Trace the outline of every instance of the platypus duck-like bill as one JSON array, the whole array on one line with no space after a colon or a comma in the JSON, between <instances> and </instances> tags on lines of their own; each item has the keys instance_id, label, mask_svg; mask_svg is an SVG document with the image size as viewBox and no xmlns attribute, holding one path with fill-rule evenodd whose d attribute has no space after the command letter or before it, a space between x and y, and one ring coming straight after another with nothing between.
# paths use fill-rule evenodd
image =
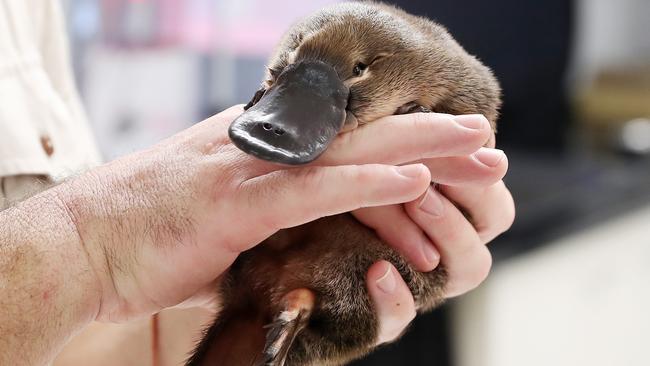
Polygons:
<instances>
[{"instance_id":1,"label":"platypus duck-like bill","mask_svg":"<svg viewBox=\"0 0 650 366\"><path fill-rule=\"evenodd\" d=\"M347 120L351 119L346 110L350 90L339 77L335 69L325 62L314 60L306 60L287 66L279 75L275 84L261 95L255 97L260 99L232 123L229 129L230 138L236 146L245 152L262 159L282 164L297 165L309 163L317 158L343 128Z\"/></svg>"}]
</instances>

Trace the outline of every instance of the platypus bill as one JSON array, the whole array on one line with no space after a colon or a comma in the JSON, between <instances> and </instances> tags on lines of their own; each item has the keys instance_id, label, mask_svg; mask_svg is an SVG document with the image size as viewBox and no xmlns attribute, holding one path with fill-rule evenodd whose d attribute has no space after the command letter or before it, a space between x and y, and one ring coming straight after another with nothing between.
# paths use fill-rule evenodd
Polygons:
<instances>
[{"instance_id":1,"label":"platypus bill","mask_svg":"<svg viewBox=\"0 0 650 366\"><path fill-rule=\"evenodd\" d=\"M230 128L230 138L240 149L259 158L283 164L304 164L315 160L339 133L388 115L431 111L455 114L479 113L485 115L494 128L500 103L498 84L490 70L469 54L439 25L425 18L417 17L391 6L367 2L351 2L328 7L294 25L285 35L271 59L263 85ZM298 227L280 231L253 249L241 254L225 276L218 290L223 298L223 308L190 359L188 365L260 366L341 365L366 354L376 347L378 327L377 318L365 286L365 275L371 264L383 259L394 264L412 292L418 312L428 311L443 301L446 274L442 265L428 273L417 272L398 254L348 213L325 218Z\"/></svg>"}]
</instances>

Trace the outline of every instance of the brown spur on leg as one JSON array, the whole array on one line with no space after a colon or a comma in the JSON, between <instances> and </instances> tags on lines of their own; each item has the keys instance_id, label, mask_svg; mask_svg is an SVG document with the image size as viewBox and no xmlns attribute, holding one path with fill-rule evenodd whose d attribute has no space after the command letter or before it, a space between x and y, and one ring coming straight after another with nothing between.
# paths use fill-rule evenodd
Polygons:
<instances>
[{"instance_id":1,"label":"brown spur on leg","mask_svg":"<svg viewBox=\"0 0 650 366\"><path fill-rule=\"evenodd\" d=\"M413 16L395 7L372 2L351 2L334 5L305 18L290 29L278 45L269 63L265 81L242 115L233 122L229 131L233 144L247 153L272 162L295 165L309 163L318 157L338 134L388 115L430 111L454 114L479 113L485 115L494 129L500 103L499 86L491 71L462 48L443 27L425 18ZM225 276L218 290L223 300L223 309L206 333L187 365L258 366L341 365L367 354L377 345L378 320L365 285L365 276L369 266L379 260L387 260L395 266L413 294L418 313L428 311L443 301L447 273L442 266L428 273L417 272L397 253L378 238L374 232L358 222L348 213L320 219L298 227L280 231L256 247L241 254Z\"/></svg>"}]
</instances>

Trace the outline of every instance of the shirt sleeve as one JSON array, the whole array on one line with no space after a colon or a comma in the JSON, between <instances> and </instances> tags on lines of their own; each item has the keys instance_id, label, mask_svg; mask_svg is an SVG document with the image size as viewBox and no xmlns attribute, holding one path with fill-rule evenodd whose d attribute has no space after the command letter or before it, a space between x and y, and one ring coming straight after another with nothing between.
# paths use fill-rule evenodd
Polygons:
<instances>
[{"instance_id":1,"label":"shirt sleeve","mask_svg":"<svg viewBox=\"0 0 650 366\"><path fill-rule=\"evenodd\" d=\"M44 175L56 180L100 163L99 155L75 86L69 58L69 51L62 8L59 1L24 0L18 1L0 2L0 100L4 101L0 105L0 176L31 174Z\"/></svg>"}]
</instances>

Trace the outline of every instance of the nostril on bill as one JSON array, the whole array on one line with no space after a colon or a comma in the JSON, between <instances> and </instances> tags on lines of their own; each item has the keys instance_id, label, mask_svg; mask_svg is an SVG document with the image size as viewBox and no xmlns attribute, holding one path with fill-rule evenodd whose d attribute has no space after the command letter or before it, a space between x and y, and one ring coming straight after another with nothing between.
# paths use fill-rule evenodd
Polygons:
<instances>
[{"instance_id":1,"label":"nostril on bill","mask_svg":"<svg viewBox=\"0 0 650 366\"><path fill-rule=\"evenodd\" d=\"M275 127L272 123L266 122L261 124L262 128L266 131L273 131L277 136L281 136L285 134L285 130L279 127Z\"/></svg>"}]
</instances>

